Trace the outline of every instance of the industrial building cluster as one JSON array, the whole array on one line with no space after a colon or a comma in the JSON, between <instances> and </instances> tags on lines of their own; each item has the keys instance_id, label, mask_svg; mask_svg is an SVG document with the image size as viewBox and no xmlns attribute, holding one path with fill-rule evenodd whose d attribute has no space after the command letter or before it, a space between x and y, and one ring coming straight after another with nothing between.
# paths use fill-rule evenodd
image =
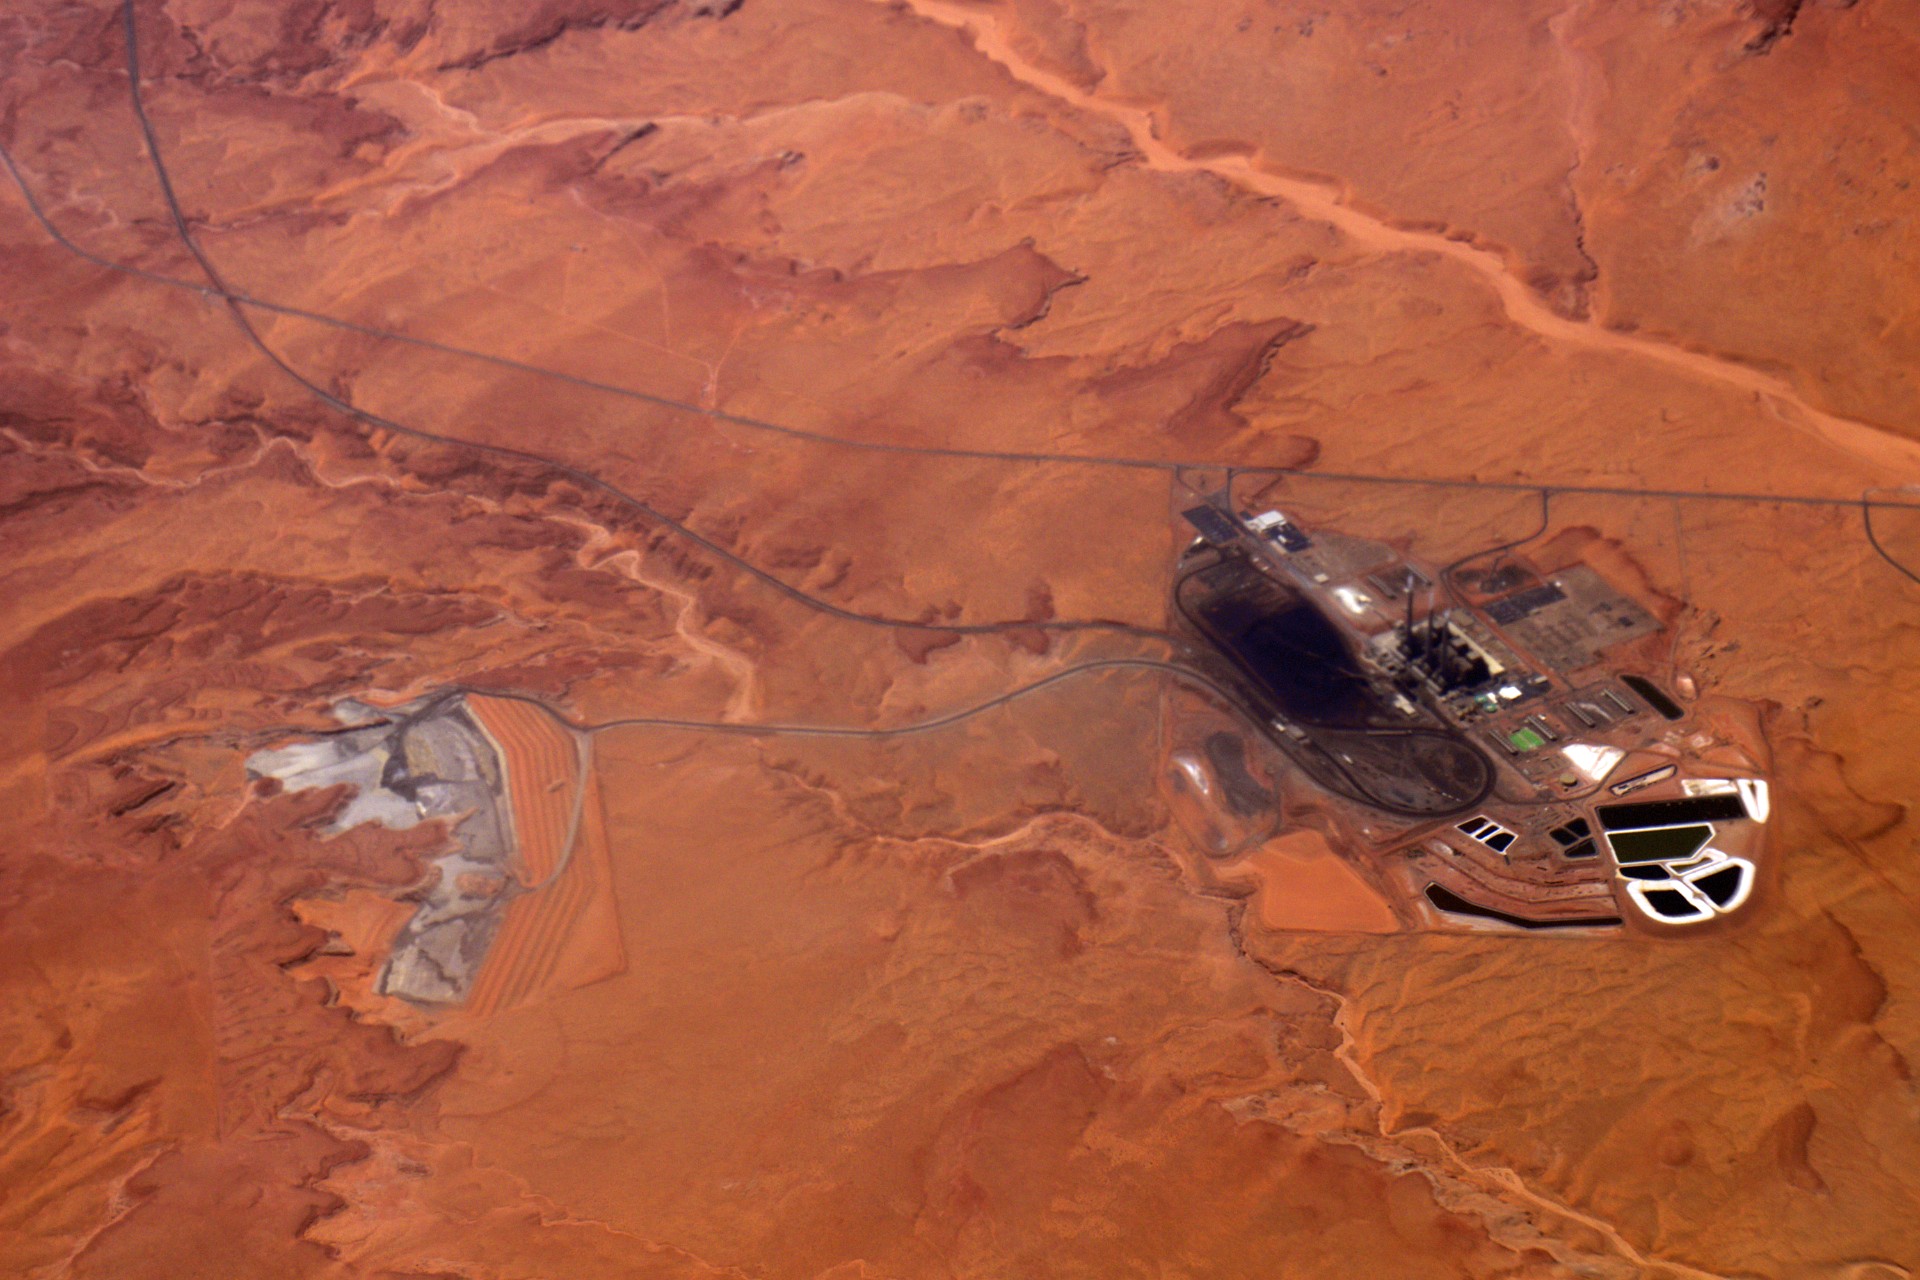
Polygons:
<instances>
[{"instance_id":1,"label":"industrial building cluster","mask_svg":"<svg viewBox=\"0 0 1920 1280\"><path fill-rule=\"evenodd\" d=\"M1424 927L1607 929L1627 922L1662 931L1706 924L1742 910L1756 891L1769 794L1756 762L1658 679L1665 629L1651 611L1583 562L1543 568L1509 552L1436 570L1416 564L1384 543L1328 530L1309 531L1280 510L1241 510L1219 493L1182 511L1197 535L1179 559L1173 612L1203 666L1229 689L1299 775L1290 803L1340 831L1357 868Z\"/></svg>"}]
</instances>

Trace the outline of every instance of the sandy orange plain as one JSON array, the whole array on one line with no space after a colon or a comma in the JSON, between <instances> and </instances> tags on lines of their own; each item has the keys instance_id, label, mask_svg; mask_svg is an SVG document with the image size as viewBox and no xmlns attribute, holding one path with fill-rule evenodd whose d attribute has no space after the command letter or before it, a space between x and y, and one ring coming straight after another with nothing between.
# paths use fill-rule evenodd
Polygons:
<instances>
[{"instance_id":1,"label":"sandy orange plain","mask_svg":"<svg viewBox=\"0 0 1920 1280\"><path fill-rule=\"evenodd\" d=\"M1901 0L1582 0L1321 5L1287 0L545 0L533 4L137 0L142 99L200 262L179 233L132 107L120 6L23 0L0 19L0 139L59 242L10 183L0 195L0 825L0 1273L29 1277L1748 1277L1889 1280L1920 1270L1920 974L1913 734L1920 710L1919 512L1859 506L1920 483L1920 11ZM1552 486L1550 545L1607 563L1672 616L1674 670L1765 711L1779 880L1746 927L1696 941L1394 932L1296 836L1222 872L1184 845L1156 789L1160 677L1107 667L933 733L878 740L758 737L631 726L594 735L584 941L503 998L436 1012L375 994L375 976L445 833L321 830L343 799L248 781L249 752L329 725L338 698L391 703L454 686L534 697L582 724L636 716L876 727L936 717L1089 660L1166 656L1152 636L1036 623L1165 624L1173 462L1279 468L1272 501L1437 562L1527 533ZM557 911L531 914L515 962L562 947ZM1023 625L966 635L872 622Z\"/></svg>"}]
</instances>

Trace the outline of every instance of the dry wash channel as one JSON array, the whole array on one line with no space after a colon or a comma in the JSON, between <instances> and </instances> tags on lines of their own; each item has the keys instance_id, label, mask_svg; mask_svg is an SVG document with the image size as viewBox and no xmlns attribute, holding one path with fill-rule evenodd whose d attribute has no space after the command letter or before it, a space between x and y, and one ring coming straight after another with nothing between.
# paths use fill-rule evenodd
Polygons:
<instances>
[{"instance_id":1,"label":"dry wash channel","mask_svg":"<svg viewBox=\"0 0 1920 1280\"><path fill-rule=\"evenodd\" d=\"M588 742L524 701L458 693L385 709L349 702L337 710L348 726L340 732L256 754L248 763L253 774L274 777L292 791L349 784L355 792L328 830L333 834L368 821L401 830L432 819L447 823L451 843L414 894L419 907L394 938L379 990L427 1007L463 1005L480 1014L512 1007L545 990L582 985L619 971L623 965L600 800Z\"/></svg>"}]
</instances>

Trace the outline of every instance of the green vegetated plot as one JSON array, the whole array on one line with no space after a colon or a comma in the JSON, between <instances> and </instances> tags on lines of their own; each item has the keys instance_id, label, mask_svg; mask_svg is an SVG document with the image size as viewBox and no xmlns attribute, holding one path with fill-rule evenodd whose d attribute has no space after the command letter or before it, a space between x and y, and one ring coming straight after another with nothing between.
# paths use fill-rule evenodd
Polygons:
<instances>
[{"instance_id":1,"label":"green vegetated plot","mask_svg":"<svg viewBox=\"0 0 1920 1280\"><path fill-rule=\"evenodd\" d=\"M1509 736L1509 741L1517 751L1527 752L1537 749L1545 744L1545 740L1540 734L1529 728L1523 728L1513 732Z\"/></svg>"}]
</instances>

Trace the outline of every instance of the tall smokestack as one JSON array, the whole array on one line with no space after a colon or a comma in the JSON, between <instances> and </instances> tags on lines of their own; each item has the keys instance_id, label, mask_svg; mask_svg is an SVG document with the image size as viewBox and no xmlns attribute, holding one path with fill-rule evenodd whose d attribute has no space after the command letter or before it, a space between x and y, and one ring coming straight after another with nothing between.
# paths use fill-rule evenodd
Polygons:
<instances>
[{"instance_id":1,"label":"tall smokestack","mask_svg":"<svg viewBox=\"0 0 1920 1280\"><path fill-rule=\"evenodd\" d=\"M1414 660L1414 604L1411 584L1409 580L1406 591L1406 618L1402 640L1403 658L1410 669Z\"/></svg>"}]
</instances>

